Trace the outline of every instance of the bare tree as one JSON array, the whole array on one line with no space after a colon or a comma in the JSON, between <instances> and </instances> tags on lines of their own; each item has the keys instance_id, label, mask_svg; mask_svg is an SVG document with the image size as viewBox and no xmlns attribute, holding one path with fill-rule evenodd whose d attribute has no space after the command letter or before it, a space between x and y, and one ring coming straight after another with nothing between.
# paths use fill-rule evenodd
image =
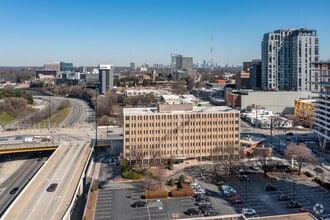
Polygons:
<instances>
[{"instance_id":1,"label":"bare tree","mask_svg":"<svg viewBox=\"0 0 330 220\"><path fill-rule=\"evenodd\" d=\"M145 153L147 152L142 149L143 148L133 148L135 149L131 149L130 156L131 154L131 161L133 161L135 166L139 172L145 173L150 167L150 163L149 163L145 161L146 157Z\"/></svg>"},{"instance_id":2,"label":"bare tree","mask_svg":"<svg viewBox=\"0 0 330 220\"><path fill-rule=\"evenodd\" d=\"M313 157L310 149L304 144L298 144L300 145L293 144L289 144L291 145L288 145L285 151L285 157L289 160L294 159L297 161L298 165L298 175L302 174L301 173L301 170L303 163L307 163L307 162L311 163L315 163L316 161L314 157Z\"/></svg>"},{"instance_id":3,"label":"bare tree","mask_svg":"<svg viewBox=\"0 0 330 220\"><path fill-rule=\"evenodd\" d=\"M261 169L263 170L265 178L267 175L268 171L270 171L272 166L274 165L272 160L270 160L271 152L270 148L256 148L253 153L252 155L257 158L259 162L261 165Z\"/></svg>"},{"instance_id":4,"label":"bare tree","mask_svg":"<svg viewBox=\"0 0 330 220\"><path fill-rule=\"evenodd\" d=\"M221 150L221 154L219 162L223 167L225 173L228 174L233 175L235 172L235 168L239 162L239 150L237 147L229 146L231 147L226 146L228 147L220 147L216 148L219 153ZM220 156L218 155L217 155L218 157Z\"/></svg>"}]
</instances>

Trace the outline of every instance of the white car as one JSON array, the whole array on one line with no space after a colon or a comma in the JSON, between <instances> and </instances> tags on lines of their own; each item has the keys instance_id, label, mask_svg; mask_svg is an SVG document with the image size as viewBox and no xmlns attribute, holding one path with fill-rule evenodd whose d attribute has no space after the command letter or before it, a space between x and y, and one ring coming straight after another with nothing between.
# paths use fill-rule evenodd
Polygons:
<instances>
[{"instance_id":1,"label":"white car","mask_svg":"<svg viewBox=\"0 0 330 220\"><path fill-rule=\"evenodd\" d=\"M242 214L243 214L247 216L257 215L255 214L257 214L255 210L250 208L244 208L241 210Z\"/></svg>"}]
</instances>

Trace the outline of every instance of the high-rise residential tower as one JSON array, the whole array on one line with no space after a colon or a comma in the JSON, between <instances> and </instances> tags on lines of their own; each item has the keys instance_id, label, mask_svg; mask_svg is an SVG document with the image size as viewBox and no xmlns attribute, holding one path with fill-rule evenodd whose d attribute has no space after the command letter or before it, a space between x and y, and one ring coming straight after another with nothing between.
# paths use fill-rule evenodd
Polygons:
<instances>
[{"instance_id":1,"label":"high-rise residential tower","mask_svg":"<svg viewBox=\"0 0 330 220\"><path fill-rule=\"evenodd\" d=\"M312 83L315 79L311 66L312 62L318 61L319 57L319 44L317 35L315 30L299 29L281 29L273 32L264 34L262 45L262 88L265 90L279 90L308 91L312 90Z\"/></svg>"},{"instance_id":2,"label":"high-rise residential tower","mask_svg":"<svg viewBox=\"0 0 330 220\"><path fill-rule=\"evenodd\" d=\"M100 83L99 87L99 91L101 94L105 94L108 91L112 89L113 89L114 79L114 69L112 65L106 64L102 64L100 65L99 66L99 83Z\"/></svg>"},{"instance_id":3,"label":"high-rise residential tower","mask_svg":"<svg viewBox=\"0 0 330 220\"><path fill-rule=\"evenodd\" d=\"M314 114L314 118L313 128L314 132L318 135L320 142L320 146L324 149L330 149L330 60L326 61L322 61L316 62L312 64L313 71L315 72L315 80L316 78L315 84L317 87L318 98L314 98L317 102Z\"/></svg>"}]
</instances>

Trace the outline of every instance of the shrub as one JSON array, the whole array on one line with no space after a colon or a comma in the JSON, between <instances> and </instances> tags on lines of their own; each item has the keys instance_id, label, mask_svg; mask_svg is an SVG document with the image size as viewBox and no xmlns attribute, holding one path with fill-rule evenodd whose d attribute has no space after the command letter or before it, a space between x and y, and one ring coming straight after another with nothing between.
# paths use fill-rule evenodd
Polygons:
<instances>
[{"instance_id":1,"label":"shrub","mask_svg":"<svg viewBox=\"0 0 330 220\"><path fill-rule=\"evenodd\" d=\"M145 190L144 193L144 197L147 199L151 199L166 198L168 197L168 193L167 191L163 191L157 190L158 191Z\"/></svg>"},{"instance_id":2,"label":"shrub","mask_svg":"<svg viewBox=\"0 0 330 220\"><path fill-rule=\"evenodd\" d=\"M179 183L181 184L185 182L185 175L181 174L179 178Z\"/></svg>"},{"instance_id":3,"label":"shrub","mask_svg":"<svg viewBox=\"0 0 330 220\"><path fill-rule=\"evenodd\" d=\"M97 184L93 184L92 188L91 189L92 193L93 192L98 190L98 185Z\"/></svg>"},{"instance_id":4,"label":"shrub","mask_svg":"<svg viewBox=\"0 0 330 220\"><path fill-rule=\"evenodd\" d=\"M169 181L169 185L172 186L176 185L175 184L175 180L174 179L170 179Z\"/></svg>"},{"instance_id":5,"label":"shrub","mask_svg":"<svg viewBox=\"0 0 330 220\"><path fill-rule=\"evenodd\" d=\"M126 171L127 170L129 166L128 165L128 160L124 159L122 160L121 160L119 164L121 171L122 172Z\"/></svg>"},{"instance_id":6,"label":"shrub","mask_svg":"<svg viewBox=\"0 0 330 220\"><path fill-rule=\"evenodd\" d=\"M308 177L314 177L314 174L310 173L312 172L307 171L306 170L304 174Z\"/></svg>"},{"instance_id":7,"label":"shrub","mask_svg":"<svg viewBox=\"0 0 330 220\"><path fill-rule=\"evenodd\" d=\"M129 179L139 179L143 177L143 174L132 170L127 170L123 172L122 173L122 177Z\"/></svg>"},{"instance_id":8,"label":"shrub","mask_svg":"<svg viewBox=\"0 0 330 220\"><path fill-rule=\"evenodd\" d=\"M194 193L192 188L189 184L185 183L182 183L181 186L183 191L185 192L186 196L193 196Z\"/></svg>"},{"instance_id":9,"label":"shrub","mask_svg":"<svg viewBox=\"0 0 330 220\"><path fill-rule=\"evenodd\" d=\"M186 196L186 192L182 190L172 190L170 193L171 197L175 198L178 197L185 197Z\"/></svg>"},{"instance_id":10,"label":"shrub","mask_svg":"<svg viewBox=\"0 0 330 220\"><path fill-rule=\"evenodd\" d=\"M298 168L294 167L291 167L287 169L286 172L289 173L293 173L298 172Z\"/></svg>"},{"instance_id":11,"label":"shrub","mask_svg":"<svg viewBox=\"0 0 330 220\"><path fill-rule=\"evenodd\" d=\"M173 197L178 197L193 196L194 193L190 185L186 183L182 183L181 186L182 188L174 190L173 189L170 193L170 195Z\"/></svg>"},{"instance_id":12,"label":"shrub","mask_svg":"<svg viewBox=\"0 0 330 220\"><path fill-rule=\"evenodd\" d=\"M167 165L168 163L168 168L169 170L173 170L174 169L173 165L174 163L172 159L170 159L169 161L168 159Z\"/></svg>"}]
</instances>

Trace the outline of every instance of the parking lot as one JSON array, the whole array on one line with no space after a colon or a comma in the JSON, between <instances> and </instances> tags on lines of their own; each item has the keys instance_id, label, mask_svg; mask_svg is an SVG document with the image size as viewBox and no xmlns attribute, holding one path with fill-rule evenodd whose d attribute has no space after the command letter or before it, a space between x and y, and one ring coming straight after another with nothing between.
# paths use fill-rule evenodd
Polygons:
<instances>
[{"instance_id":1,"label":"parking lot","mask_svg":"<svg viewBox=\"0 0 330 220\"><path fill-rule=\"evenodd\" d=\"M260 175L249 175L251 181L242 181L233 179L233 181L227 183L233 187L244 200L244 204L236 204L230 206L235 207L235 211L238 212L244 207L255 209L258 216L265 216L285 214L289 214L299 212L297 208L290 209L285 206L288 201L279 201L278 199L280 195L285 195L290 197L291 201L296 201L300 203L302 207L309 210L315 216L320 216L324 213L330 213L330 193L316 184L308 180L278 180L270 178L265 179ZM277 187L277 191L265 191L266 184L271 184Z\"/></svg>"},{"instance_id":2,"label":"parking lot","mask_svg":"<svg viewBox=\"0 0 330 220\"><path fill-rule=\"evenodd\" d=\"M190 175L202 187L210 201L214 210L222 215L241 213L242 208L253 208L258 216L267 216L292 213L298 212L298 208L289 209L286 206L287 201L279 201L278 198L281 195L289 196L291 200L299 202L303 208L310 210L312 214L318 217L323 214L330 213L330 193L309 180L297 179L293 179L290 174L283 173L281 177L277 179L273 178L264 178L261 173L249 174L248 176L249 182L234 175L227 177L225 183L231 186L244 201L242 204L233 204L229 199L225 197L218 184L212 177L208 175L211 166L207 166L190 168L182 172L186 175ZM198 208L192 197L180 198L172 198L148 201L148 205L144 207L131 208L131 204L137 201L145 201L143 198L143 192L144 182L119 183L109 181L104 186L104 188L99 190L99 195L95 215L95 219L128 219L138 220L149 219L153 220L160 219L191 218L183 212L190 208ZM114 168L109 167L105 164L101 169L105 175L109 178L109 172L114 172ZM277 187L277 191L265 191L266 184L271 184Z\"/></svg>"}]
</instances>

